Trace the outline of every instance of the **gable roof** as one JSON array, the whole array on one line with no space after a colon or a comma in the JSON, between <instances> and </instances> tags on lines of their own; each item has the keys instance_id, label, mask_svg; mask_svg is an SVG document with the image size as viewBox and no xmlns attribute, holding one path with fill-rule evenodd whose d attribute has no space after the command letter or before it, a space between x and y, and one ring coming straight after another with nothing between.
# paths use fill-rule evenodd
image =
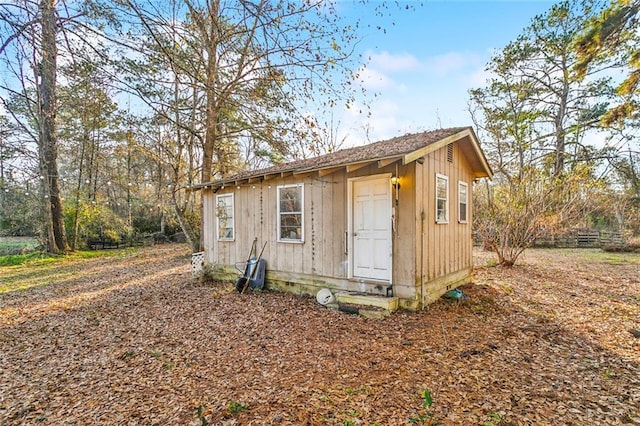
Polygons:
<instances>
[{"instance_id":1,"label":"gable roof","mask_svg":"<svg viewBox=\"0 0 640 426\"><path fill-rule=\"evenodd\" d=\"M404 135L366 145L344 149L316 157L285 163L262 169L242 172L224 179L192 186L190 189L211 188L218 188L226 185L256 182L272 178L304 173L317 172L322 176L327 175L344 168L350 172L377 162L380 168L399 161L403 164L412 162L453 142L458 142L465 156L471 165L473 178L492 177L492 171L481 149L476 136L471 127L458 127Z\"/></svg>"}]
</instances>

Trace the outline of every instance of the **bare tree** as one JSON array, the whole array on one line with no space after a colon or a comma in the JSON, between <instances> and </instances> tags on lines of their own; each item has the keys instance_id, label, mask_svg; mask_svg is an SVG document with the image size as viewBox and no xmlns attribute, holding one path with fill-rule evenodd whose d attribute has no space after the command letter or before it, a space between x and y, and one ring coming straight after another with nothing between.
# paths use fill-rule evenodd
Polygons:
<instances>
[{"instance_id":1,"label":"bare tree","mask_svg":"<svg viewBox=\"0 0 640 426\"><path fill-rule=\"evenodd\" d=\"M354 99L353 87L349 85L355 65L354 51L357 23L342 25L332 2L317 0L301 2L267 1L186 0L163 4L175 10L162 14L160 2L127 0L117 13L129 20L131 27L139 28L138 38L145 41L144 55L166 65L168 80L190 85L198 95L190 97L198 106L202 118L197 127L181 119L174 108L165 108L152 101L141 85L133 83L140 78L132 78L128 88L147 101L149 107L162 114L182 132L200 143L200 182L230 175L245 165L237 163L242 143L251 142L248 146L260 146L269 154L261 158L283 158L288 154L290 144L294 141L313 139L309 126L300 126L303 106L319 102L328 110L341 98L347 102ZM146 71L141 62L128 60L123 70L133 76L140 76ZM183 5L185 10L174 11Z\"/></svg>"},{"instance_id":2,"label":"bare tree","mask_svg":"<svg viewBox=\"0 0 640 426\"><path fill-rule=\"evenodd\" d=\"M68 250L64 221L64 215L60 191L58 168L58 152L56 127L57 102L56 97L58 58L57 38L60 21L56 8L57 0L42 0L36 5L30 2L7 3L0 6L0 16L8 35L0 48L0 53L8 57L6 50L11 43L16 43L19 47L15 50L23 60L30 56L28 62L33 72L32 78L27 80L23 63L12 64L11 68L16 71L15 77L22 85L22 96L27 97L30 88L35 97L26 101L32 103L37 130L37 141L39 161L39 172L43 179L43 186L42 190L44 219L43 224L48 250L54 253L63 252ZM11 93L18 94L8 83L3 87ZM27 123L22 127L30 127Z\"/></svg>"}]
</instances>

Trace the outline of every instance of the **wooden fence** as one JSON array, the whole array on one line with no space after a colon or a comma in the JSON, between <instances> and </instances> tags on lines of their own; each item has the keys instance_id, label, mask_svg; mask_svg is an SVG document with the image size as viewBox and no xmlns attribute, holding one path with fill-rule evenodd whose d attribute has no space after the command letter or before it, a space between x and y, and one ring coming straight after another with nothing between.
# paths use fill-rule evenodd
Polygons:
<instances>
[{"instance_id":1,"label":"wooden fence","mask_svg":"<svg viewBox=\"0 0 640 426\"><path fill-rule=\"evenodd\" d=\"M564 235L552 238L540 238L536 240L533 247L580 248L598 248L613 245L621 245L625 243L625 239L620 232L601 230L590 228L577 228Z\"/></svg>"}]
</instances>

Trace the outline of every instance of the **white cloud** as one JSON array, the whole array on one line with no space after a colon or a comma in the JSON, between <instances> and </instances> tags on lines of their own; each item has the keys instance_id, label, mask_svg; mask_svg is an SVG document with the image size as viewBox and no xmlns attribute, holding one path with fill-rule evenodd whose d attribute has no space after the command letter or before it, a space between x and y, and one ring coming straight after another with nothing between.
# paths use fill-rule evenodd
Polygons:
<instances>
[{"instance_id":1,"label":"white cloud","mask_svg":"<svg viewBox=\"0 0 640 426\"><path fill-rule=\"evenodd\" d=\"M394 54L384 51L378 54L370 52L368 55L369 59L369 64L372 68L391 73L402 72L409 72L419 70L422 66L419 60L414 56L408 53L404 52L398 54Z\"/></svg>"},{"instance_id":2,"label":"white cloud","mask_svg":"<svg viewBox=\"0 0 640 426\"><path fill-rule=\"evenodd\" d=\"M406 115L403 107L397 103L394 97L383 97L370 103L368 107L358 103L345 110L341 120L347 124L347 128L344 129L346 140L345 146L354 146L386 139L411 131L416 127L411 120L407 120Z\"/></svg>"},{"instance_id":3,"label":"white cloud","mask_svg":"<svg viewBox=\"0 0 640 426\"><path fill-rule=\"evenodd\" d=\"M384 73L372 67L365 66L360 68L358 72L357 82L368 90L378 91L390 89L394 89L398 87L392 78Z\"/></svg>"},{"instance_id":4,"label":"white cloud","mask_svg":"<svg viewBox=\"0 0 640 426\"><path fill-rule=\"evenodd\" d=\"M422 58L403 52L398 53L384 51L380 53L369 53L367 65L361 68L358 83L368 90L378 93L377 97L370 101L368 109L361 104L352 105L351 109L343 111L341 119L345 126L343 131L347 134L347 145L355 145L385 139L411 132L416 132L435 128L468 125L470 121L467 106L469 89L484 86L486 78L491 75L484 70L486 62L490 56L490 52L452 51L442 54Z\"/></svg>"},{"instance_id":5,"label":"white cloud","mask_svg":"<svg viewBox=\"0 0 640 426\"><path fill-rule=\"evenodd\" d=\"M376 53L370 52L366 55L368 59L367 63L359 69L358 74L357 82L367 89L375 91L403 91L408 88L405 84L398 83L394 75L400 73L411 73L416 71L420 71L423 67L417 58L407 53L392 54L384 50L382 53Z\"/></svg>"},{"instance_id":6,"label":"white cloud","mask_svg":"<svg viewBox=\"0 0 640 426\"><path fill-rule=\"evenodd\" d=\"M386 93L419 90L419 86L423 84L426 78L430 81L437 79L442 79L443 83L452 83L452 77L458 80L458 84L474 86L482 85L487 75L484 72L485 63L488 59L480 54L472 52L450 52L440 55L432 56L421 60L410 54L403 52L395 54L384 50L381 54L369 53L367 63L359 70L357 82L367 89Z\"/></svg>"}]
</instances>

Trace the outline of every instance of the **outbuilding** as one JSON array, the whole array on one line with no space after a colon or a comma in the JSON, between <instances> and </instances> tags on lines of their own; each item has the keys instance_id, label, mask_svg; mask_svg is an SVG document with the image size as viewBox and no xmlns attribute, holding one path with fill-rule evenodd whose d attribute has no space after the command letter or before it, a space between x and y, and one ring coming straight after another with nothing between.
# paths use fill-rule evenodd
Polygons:
<instances>
[{"instance_id":1,"label":"outbuilding","mask_svg":"<svg viewBox=\"0 0 640 426\"><path fill-rule=\"evenodd\" d=\"M446 292L470 281L472 270L472 185L475 180L491 176L492 172L473 130L469 126L416 133L259 170L244 172L231 177L198 185L196 189L204 191L203 219L204 261L218 278L238 277L237 266L246 261L256 238L260 249L264 246L262 258L266 260L266 286L271 288L315 295L320 289L327 288L338 294L373 296L388 301L386 308L420 309Z\"/></svg>"}]
</instances>

